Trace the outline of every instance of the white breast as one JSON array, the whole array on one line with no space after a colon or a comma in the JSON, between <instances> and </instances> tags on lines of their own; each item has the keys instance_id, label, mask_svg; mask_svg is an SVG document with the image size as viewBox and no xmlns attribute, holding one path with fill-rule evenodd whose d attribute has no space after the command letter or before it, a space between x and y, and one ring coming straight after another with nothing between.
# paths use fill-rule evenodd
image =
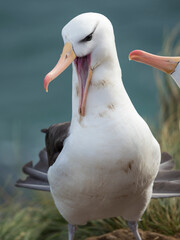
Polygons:
<instances>
[{"instance_id":1,"label":"white breast","mask_svg":"<svg viewBox=\"0 0 180 240\"><path fill-rule=\"evenodd\" d=\"M102 124L96 120L96 127L93 122L88 122L88 127L82 127L83 125L78 124L74 126L69 137L66 142L62 152L53 166L49 169L48 176L52 193L57 207L66 220L73 224L84 224L90 220L118 216L122 216L128 220L136 220L140 218L151 197L152 185L154 179L158 171L160 159L160 151L159 146L154 138L145 122L135 113L122 111L117 113L121 116L120 120L114 116L117 114L111 115L112 119L104 118ZM127 117L133 121L126 122Z\"/></svg>"}]
</instances>

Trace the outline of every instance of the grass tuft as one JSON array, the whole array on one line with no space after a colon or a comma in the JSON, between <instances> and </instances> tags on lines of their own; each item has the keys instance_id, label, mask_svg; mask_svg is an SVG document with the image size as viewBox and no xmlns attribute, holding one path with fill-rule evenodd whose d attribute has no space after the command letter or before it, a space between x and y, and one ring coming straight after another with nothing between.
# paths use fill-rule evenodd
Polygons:
<instances>
[{"instance_id":1,"label":"grass tuft","mask_svg":"<svg viewBox=\"0 0 180 240\"><path fill-rule=\"evenodd\" d=\"M169 75L162 73L159 71L155 71L155 77L159 94L161 114L160 112L161 117L160 122L160 127L159 140L162 150L163 151L167 151L172 154L176 162L176 167L180 169L180 110L180 89ZM168 33L163 45L162 51L162 55L171 56L180 56L180 41L176 41L180 36L180 25L176 26L170 33Z\"/></svg>"},{"instance_id":2,"label":"grass tuft","mask_svg":"<svg viewBox=\"0 0 180 240\"><path fill-rule=\"evenodd\" d=\"M25 207L13 200L8 205L2 205L0 208L0 239L7 240L67 240L67 223L61 216L57 210L49 193L37 193L35 200L31 204L27 201ZM180 232L180 199L171 198L173 199L157 200L152 200L141 221L138 226L144 230L148 230L161 233L167 235L173 235ZM113 231L114 229L127 228L126 222L120 217L119 217L89 222L86 226L78 227L76 239L83 240L91 236L96 236ZM37 199L39 203L37 206Z\"/></svg>"}]
</instances>

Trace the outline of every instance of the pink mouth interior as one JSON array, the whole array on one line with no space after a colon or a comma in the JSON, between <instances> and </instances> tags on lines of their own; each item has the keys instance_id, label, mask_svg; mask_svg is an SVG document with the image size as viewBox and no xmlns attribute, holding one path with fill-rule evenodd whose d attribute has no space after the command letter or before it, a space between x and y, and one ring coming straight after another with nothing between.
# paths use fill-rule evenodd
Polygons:
<instances>
[{"instance_id":1,"label":"pink mouth interior","mask_svg":"<svg viewBox=\"0 0 180 240\"><path fill-rule=\"evenodd\" d=\"M80 114L81 112L81 108L84 96L84 91L85 89L88 76L89 68L91 59L91 55L89 55L91 54L87 55L83 57L76 57L76 59L74 61L76 68L78 77L80 93L79 112Z\"/></svg>"}]
</instances>

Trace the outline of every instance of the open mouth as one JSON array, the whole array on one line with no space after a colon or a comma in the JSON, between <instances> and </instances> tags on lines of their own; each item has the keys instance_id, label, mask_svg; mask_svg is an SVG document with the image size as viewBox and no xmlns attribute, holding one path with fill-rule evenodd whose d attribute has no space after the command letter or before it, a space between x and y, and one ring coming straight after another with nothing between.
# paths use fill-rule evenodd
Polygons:
<instances>
[{"instance_id":1,"label":"open mouth","mask_svg":"<svg viewBox=\"0 0 180 240\"><path fill-rule=\"evenodd\" d=\"M54 68L45 76L44 81L44 87L47 93L49 83L55 79L58 76L74 61L75 64L78 77L79 87L80 96L79 105L79 113L81 116L85 116L85 110L87 95L92 75L92 71L90 67L91 60L91 56L89 53L87 56L81 57L77 57L73 50L72 44L68 41L64 46L63 51L58 62Z\"/></svg>"},{"instance_id":2,"label":"open mouth","mask_svg":"<svg viewBox=\"0 0 180 240\"><path fill-rule=\"evenodd\" d=\"M79 108L78 110L80 115L83 116L85 115L85 109L87 96L88 90L90 83L92 75L92 71L90 67L91 59L91 55L89 54L83 57L76 57L74 61L76 68L78 78L79 90L80 94L79 103Z\"/></svg>"}]
</instances>

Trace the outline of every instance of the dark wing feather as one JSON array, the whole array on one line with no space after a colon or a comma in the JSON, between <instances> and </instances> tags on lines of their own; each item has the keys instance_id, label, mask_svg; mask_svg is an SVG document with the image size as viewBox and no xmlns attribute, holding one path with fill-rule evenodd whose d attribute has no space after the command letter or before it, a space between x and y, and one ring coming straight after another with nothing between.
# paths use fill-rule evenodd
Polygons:
<instances>
[{"instance_id":1,"label":"dark wing feather","mask_svg":"<svg viewBox=\"0 0 180 240\"><path fill-rule=\"evenodd\" d=\"M160 182L180 180L180 171L178 170L160 170L158 173L158 174L155 180L156 182Z\"/></svg>"},{"instance_id":2,"label":"dark wing feather","mask_svg":"<svg viewBox=\"0 0 180 240\"><path fill-rule=\"evenodd\" d=\"M15 186L18 187L26 188L31 189L45 191L50 191L50 188L49 183L47 184L42 181L29 177L28 177L24 180L19 179L16 183Z\"/></svg>"},{"instance_id":3,"label":"dark wing feather","mask_svg":"<svg viewBox=\"0 0 180 240\"><path fill-rule=\"evenodd\" d=\"M154 198L156 197L157 199L157 196L161 196L172 197L180 196L180 182L155 182L154 185L154 191L153 189Z\"/></svg>"},{"instance_id":4,"label":"dark wing feather","mask_svg":"<svg viewBox=\"0 0 180 240\"><path fill-rule=\"evenodd\" d=\"M49 166L53 165L56 160L57 156L58 156L62 149L64 144L64 140L68 137L69 133L70 122L64 122L66 123L62 123L51 125L47 130L45 139L46 143L46 148L48 156Z\"/></svg>"},{"instance_id":5,"label":"dark wing feather","mask_svg":"<svg viewBox=\"0 0 180 240\"><path fill-rule=\"evenodd\" d=\"M174 160L173 160L171 155L166 152L163 152L161 156L161 162L159 171L164 170L170 170L174 168L175 167L175 163Z\"/></svg>"},{"instance_id":6,"label":"dark wing feather","mask_svg":"<svg viewBox=\"0 0 180 240\"><path fill-rule=\"evenodd\" d=\"M64 141L68 135L69 134L69 130L70 122L66 122L66 123L51 125L48 129L43 129L42 132L46 133L46 138L45 136L46 144L46 148L42 150L39 154L39 158L40 158L39 162L34 166L33 166L32 162L29 162L23 166L22 171L27 175L28 175L26 179L24 180L19 179L16 183L15 186L20 187L38 190L46 191L50 191L49 183L48 180L47 176L47 172L50 166L55 162L57 157L60 153L63 147Z\"/></svg>"},{"instance_id":7,"label":"dark wing feather","mask_svg":"<svg viewBox=\"0 0 180 240\"><path fill-rule=\"evenodd\" d=\"M47 177L47 171L49 167L48 165L48 161L46 149L44 149L40 152L39 157L40 159L38 163L34 166L33 167L32 161L24 165L22 169L23 172L28 175L26 179L24 180L19 179L16 183L15 186L20 187L28 188L37 190L50 191L49 184Z\"/></svg>"},{"instance_id":8,"label":"dark wing feather","mask_svg":"<svg viewBox=\"0 0 180 240\"><path fill-rule=\"evenodd\" d=\"M175 165L174 161L171 156L167 153L162 153L161 163L160 166L159 171L156 178L154 182L152 198L160 198L179 197L180 195L180 170L173 170L174 165Z\"/></svg>"},{"instance_id":9,"label":"dark wing feather","mask_svg":"<svg viewBox=\"0 0 180 240\"><path fill-rule=\"evenodd\" d=\"M162 152L161 155L161 166L163 163L167 163L168 161L172 160L172 156L168 153L166 152Z\"/></svg>"}]
</instances>

